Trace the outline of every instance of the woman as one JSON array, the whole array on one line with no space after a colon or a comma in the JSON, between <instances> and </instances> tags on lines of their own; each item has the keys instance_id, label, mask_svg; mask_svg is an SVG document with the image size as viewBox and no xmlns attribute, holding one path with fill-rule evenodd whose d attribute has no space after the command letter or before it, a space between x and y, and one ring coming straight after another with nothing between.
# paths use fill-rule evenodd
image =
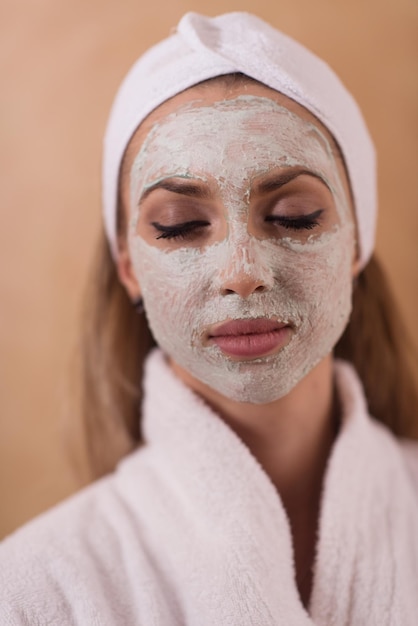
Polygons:
<instances>
[{"instance_id":1,"label":"woman","mask_svg":"<svg viewBox=\"0 0 418 626\"><path fill-rule=\"evenodd\" d=\"M112 624L414 624L418 610L418 445L400 437L416 438L416 397L399 335L392 331L383 278L372 255L375 214L375 174L373 147L355 102L328 67L302 47L251 15L231 14L212 19L189 13L181 20L176 33L140 58L125 80L115 102L106 135L104 169L104 209L107 241L100 251L85 347L85 401L92 465L97 475L110 471L121 457L134 449L113 472L7 539L1 549L1 623ZM143 364L144 375L141 423L137 415ZM147 326L159 347L145 357L153 342ZM333 361L333 352L352 362Z\"/></svg>"}]
</instances>

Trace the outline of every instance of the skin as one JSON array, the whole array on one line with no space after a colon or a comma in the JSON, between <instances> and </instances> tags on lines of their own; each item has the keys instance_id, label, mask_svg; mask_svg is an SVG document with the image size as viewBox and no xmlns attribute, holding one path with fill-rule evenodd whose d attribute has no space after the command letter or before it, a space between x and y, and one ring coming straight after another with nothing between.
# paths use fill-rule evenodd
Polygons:
<instances>
[{"instance_id":1,"label":"skin","mask_svg":"<svg viewBox=\"0 0 418 626\"><path fill-rule=\"evenodd\" d=\"M173 360L168 361L176 375L211 405L245 443L264 469L279 493L288 515L293 535L297 585L303 604L308 606L312 582L312 569L316 540L322 483L327 460L338 429L339 409L333 384L332 365L332 354L329 353L283 397L265 404L256 404L231 400L200 381ZM208 86L196 86L174 97L159 107L142 123L129 144L122 170L120 189L122 204L127 224L132 216L130 208L130 171L135 158L153 126L180 108L192 102L201 102L203 106L244 95L268 98L316 126L325 135L334 148L338 173L347 198L351 196L344 166L330 134L308 111L288 98L264 86L250 83L226 90L222 84L212 83ZM133 301L141 295L141 287L133 265L125 230L120 236L117 266L119 277ZM226 277L222 288L246 298L260 288L259 280L244 273ZM164 247L173 244L163 240L157 240L145 221L139 218L137 229L142 238L151 245ZM223 239L226 227L223 219L218 219L212 236L217 240ZM353 245L352 256L352 275L354 279L359 270L356 252ZM249 216L249 228L258 228L254 219L250 201ZM313 178L302 183L314 186L319 183ZM163 191L167 196L173 192Z\"/></svg>"}]
</instances>

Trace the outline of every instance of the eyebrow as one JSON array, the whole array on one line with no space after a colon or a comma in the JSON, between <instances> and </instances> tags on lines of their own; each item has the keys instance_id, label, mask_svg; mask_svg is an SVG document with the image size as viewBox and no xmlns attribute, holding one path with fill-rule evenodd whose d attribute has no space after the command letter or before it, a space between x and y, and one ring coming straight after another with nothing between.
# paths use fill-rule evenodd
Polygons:
<instances>
[{"instance_id":1,"label":"eyebrow","mask_svg":"<svg viewBox=\"0 0 418 626\"><path fill-rule=\"evenodd\" d=\"M184 195L190 197L204 199L209 199L212 195L209 189L196 183L189 182L185 182L178 180L167 179L158 181L145 189L140 198L138 204L141 204L154 190L161 189L174 193Z\"/></svg>"},{"instance_id":2,"label":"eyebrow","mask_svg":"<svg viewBox=\"0 0 418 626\"><path fill-rule=\"evenodd\" d=\"M180 180L169 179L165 179L156 182L145 189L140 198L138 204L139 205L155 190L160 189L190 197L204 199L210 199L212 195L211 191L206 187L199 184L188 181L184 182ZM320 180L325 186L329 187L321 176L309 170L301 169L295 169L274 175L269 179L255 184L255 188L253 192L257 195L266 194L275 191L298 177L303 175L307 175Z\"/></svg>"},{"instance_id":3,"label":"eyebrow","mask_svg":"<svg viewBox=\"0 0 418 626\"><path fill-rule=\"evenodd\" d=\"M307 175L320 180L327 188L328 186L324 179L319 175L309 170L301 169L296 169L274 175L268 179L255 184L254 193L260 195L269 193L278 189L300 176Z\"/></svg>"}]
</instances>

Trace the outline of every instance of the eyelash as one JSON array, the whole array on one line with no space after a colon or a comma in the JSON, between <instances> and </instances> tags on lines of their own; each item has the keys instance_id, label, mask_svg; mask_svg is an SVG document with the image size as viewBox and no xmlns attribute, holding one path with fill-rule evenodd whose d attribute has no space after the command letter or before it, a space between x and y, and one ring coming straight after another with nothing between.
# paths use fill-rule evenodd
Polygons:
<instances>
[{"instance_id":1,"label":"eyelash","mask_svg":"<svg viewBox=\"0 0 418 626\"><path fill-rule=\"evenodd\" d=\"M292 230L311 230L320 224L318 219L324 210L320 209L308 215L298 217L270 215L266 217L266 221L272 223L277 223L287 229Z\"/></svg>"},{"instance_id":2,"label":"eyelash","mask_svg":"<svg viewBox=\"0 0 418 626\"><path fill-rule=\"evenodd\" d=\"M167 226L160 224L157 222L152 222L152 226L161 233L161 234L156 237L156 239L185 239L189 235L196 232L199 229L210 224L206 221L200 220L194 220L171 226Z\"/></svg>"},{"instance_id":3,"label":"eyelash","mask_svg":"<svg viewBox=\"0 0 418 626\"><path fill-rule=\"evenodd\" d=\"M163 239L184 240L190 235L196 233L201 227L209 226L209 222L201 220L194 220L171 226L163 225L157 222L152 222L152 226L161 233L155 239ZM296 217L270 215L265 218L267 222L276 223L285 228L291 230L311 230L320 224L318 219L324 210L320 209L308 215Z\"/></svg>"}]
</instances>

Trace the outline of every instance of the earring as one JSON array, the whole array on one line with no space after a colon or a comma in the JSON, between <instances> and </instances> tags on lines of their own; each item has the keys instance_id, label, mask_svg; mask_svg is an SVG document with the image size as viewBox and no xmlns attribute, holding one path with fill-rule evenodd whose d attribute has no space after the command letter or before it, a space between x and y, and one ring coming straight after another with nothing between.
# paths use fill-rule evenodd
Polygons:
<instances>
[{"instance_id":1,"label":"earring","mask_svg":"<svg viewBox=\"0 0 418 626\"><path fill-rule=\"evenodd\" d=\"M139 297L132 302L134 303L132 303L135 310L138 314L142 314L144 312L144 308L143 301L142 297Z\"/></svg>"}]
</instances>

